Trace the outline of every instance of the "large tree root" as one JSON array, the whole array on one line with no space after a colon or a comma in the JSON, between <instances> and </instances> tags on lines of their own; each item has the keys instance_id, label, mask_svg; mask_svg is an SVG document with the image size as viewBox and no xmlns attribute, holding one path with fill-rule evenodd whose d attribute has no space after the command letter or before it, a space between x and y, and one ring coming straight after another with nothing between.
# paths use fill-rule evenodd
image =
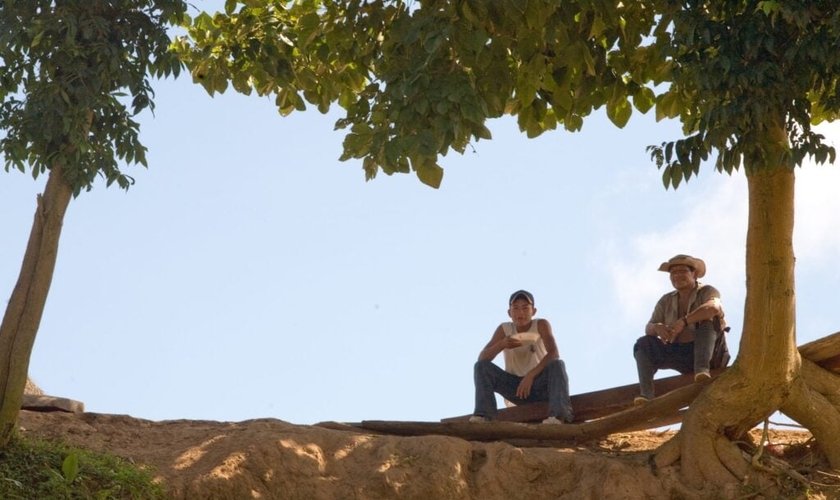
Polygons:
<instances>
[{"instance_id":1,"label":"large tree root","mask_svg":"<svg viewBox=\"0 0 840 500\"><path fill-rule=\"evenodd\" d=\"M748 495L766 494L770 491L793 488L810 489L814 483L785 462L770 454L763 453L766 438L757 443L745 442L741 440L751 428L769 416L773 405L808 428L833 469L840 468L840 377L804 359L801 374L792 382L789 392L775 391L767 394L777 394L778 403L762 400L763 406L752 410L752 417L745 419L742 404L739 415L729 414L721 408L734 408L733 400L751 401L744 397L745 380L734 369L730 376L719 380L700 395L686 414L680 431L656 451L652 463L657 469L679 463L681 476L685 484L699 490L712 490L728 498L737 492ZM751 421L762 413L764 418Z\"/></svg>"},{"instance_id":2,"label":"large tree root","mask_svg":"<svg viewBox=\"0 0 840 500\"><path fill-rule=\"evenodd\" d=\"M813 363L803 358L801 369L801 378L795 381L792 387L790 396L780 408L783 413L806 427L816 439L817 443L827 458L832 468L840 470L840 376L825 370Z\"/></svg>"}]
</instances>

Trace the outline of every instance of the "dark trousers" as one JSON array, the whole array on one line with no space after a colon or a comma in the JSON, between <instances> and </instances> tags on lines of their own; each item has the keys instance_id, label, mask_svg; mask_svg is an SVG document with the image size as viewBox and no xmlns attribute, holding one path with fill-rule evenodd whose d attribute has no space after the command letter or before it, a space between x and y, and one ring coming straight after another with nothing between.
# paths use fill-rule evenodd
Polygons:
<instances>
[{"instance_id":1,"label":"dark trousers","mask_svg":"<svg viewBox=\"0 0 840 500\"><path fill-rule=\"evenodd\" d=\"M474 415L482 416L491 420L495 418L497 411L495 392L499 394L509 401L515 404L543 401L548 401L549 415L568 422L572 422L573 416L569 392L568 378L564 362L560 359L549 362L541 372L535 378L528 398L524 399L516 397L516 389L523 378L505 371L490 361L479 361L474 365L475 395L475 408Z\"/></svg>"},{"instance_id":2,"label":"dark trousers","mask_svg":"<svg viewBox=\"0 0 840 500\"><path fill-rule=\"evenodd\" d=\"M654 397L653 377L658 369L674 369L683 374L701 371L708 371L718 334L715 329L712 321L704 321L697 324L694 333L695 341L683 344L666 344L658 336L646 335L637 340L633 350L636 361L640 385L640 395L649 399Z\"/></svg>"}]
</instances>

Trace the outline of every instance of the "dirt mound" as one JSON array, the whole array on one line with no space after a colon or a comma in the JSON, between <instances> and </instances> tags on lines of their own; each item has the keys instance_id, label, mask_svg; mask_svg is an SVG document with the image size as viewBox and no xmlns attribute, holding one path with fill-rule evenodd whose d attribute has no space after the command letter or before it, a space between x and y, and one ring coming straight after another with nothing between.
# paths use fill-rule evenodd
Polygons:
<instances>
[{"instance_id":1,"label":"dirt mound","mask_svg":"<svg viewBox=\"0 0 840 500\"><path fill-rule=\"evenodd\" d=\"M673 433L641 432L616 434L597 442L557 447L523 447L501 442L483 443L442 436L400 437L293 424L274 419L227 422L180 420L156 422L118 415L21 412L19 423L24 435L61 440L75 446L104 451L153 467L158 477L167 485L174 499L258 500L379 499L521 499L633 499L660 500L703 498L702 492L688 490L679 484L677 467L654 472L648 464L650 453ZM804 432L773 432L771 441L778 451L811 438Z\"/></svg>"}]
</instances>

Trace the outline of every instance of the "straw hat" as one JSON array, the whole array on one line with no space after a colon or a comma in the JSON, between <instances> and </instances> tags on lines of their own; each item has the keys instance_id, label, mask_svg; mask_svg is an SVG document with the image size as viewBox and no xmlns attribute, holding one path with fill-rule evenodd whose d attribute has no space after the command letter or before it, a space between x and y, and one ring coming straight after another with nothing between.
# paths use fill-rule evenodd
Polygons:
<instances>
[{"instance_id":1,"label":"straw hat","mask_svg":"<svg viewBox=\"0 0 840 500\"><path fill-rule=\"evenodd\" d=\"M706 272L706 266L703 260L684 254L678 254L667 261L662 263L658 269L660 271L669 272L671 267L677 265L685 265L695 270L696 276L697 279L702 278Z\"/></svg>"}]
</instances>

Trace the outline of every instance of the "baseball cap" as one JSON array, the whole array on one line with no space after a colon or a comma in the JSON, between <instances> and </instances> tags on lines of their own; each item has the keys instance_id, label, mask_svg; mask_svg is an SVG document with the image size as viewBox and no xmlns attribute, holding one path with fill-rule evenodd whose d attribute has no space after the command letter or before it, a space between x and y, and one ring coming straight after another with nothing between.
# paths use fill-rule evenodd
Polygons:
<instances>
[{"instance_id":1,"label":"baseball cap","mask_svg":"<svg viewBox=\"0 0 840 500\"><path fill-rule=\"evenodd\" d=\"M530 292L523 290L518 290L511 295L509 301L510 306L516 299L521 298L526 300L529 304L534 305L534 300L533 296Z\"/></svg>"}]
</instances>

